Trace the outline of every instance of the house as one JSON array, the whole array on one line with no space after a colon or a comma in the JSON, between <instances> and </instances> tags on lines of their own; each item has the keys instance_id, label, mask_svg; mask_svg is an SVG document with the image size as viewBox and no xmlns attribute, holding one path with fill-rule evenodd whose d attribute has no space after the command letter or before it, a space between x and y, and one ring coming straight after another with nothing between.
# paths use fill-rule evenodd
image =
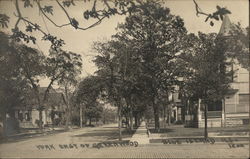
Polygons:
<instances>
[{"instance_id":1,"label":"house","mask_svg":"<svg viewBox=\"0 0 250 159\"><path fill-rule=\"evenodd\" d=\"M236 60L229 69L235 70L236 77L232 77L231 89L226 96L225 100L218 101L208 106L208 113L207 111L208 119L208 127L223 127L239 125L244 124L249 124L249 71L241 66ZM186 109L187 111L185 117L185 126L190 127L204 127L204 113L203 106L200 100L197 102L189 103L191 107ZM230 21L229 17L225 15L219 32L219 36L224 36L226 39L228 35L229 37L229 33L233 26Z\"/></svg>"},{"instance_id":2,"label":"house","mask_svg":"<svg viewBox=\"0 0 250 159\"><path fill-rule=\"evenodd\" d=\"M38 123L39 119L39 111L37 110L38 106L37 101L34 94L32 88L27 94L25 101L26 105L22 107L15 107L14 109L15 117L18 121L21 128L33 128L38 127L37 121ZM48 96L48 100L44 103L43 104L45 108L46 109L42 111L42 118L43 124L44 126L52 124L52 122L51 115L54 113L55 118L62 118L65 108L63 101L62 94L58 92L55 89L51 88ZM43 95L46 89L45 87L39 87L40 96L43 97Z\"/></svg>"}]
</instances>

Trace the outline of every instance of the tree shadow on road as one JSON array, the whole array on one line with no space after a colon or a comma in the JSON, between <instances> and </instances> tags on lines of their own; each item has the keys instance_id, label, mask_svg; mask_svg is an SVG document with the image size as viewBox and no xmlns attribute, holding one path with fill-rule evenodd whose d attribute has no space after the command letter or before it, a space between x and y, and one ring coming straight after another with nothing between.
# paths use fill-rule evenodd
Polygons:
<instances>
[{"instance_id":1,"label":"tree shadow on road","mask_svg":"<svg viewBox=\"0 0 250 159\"><path fill-rule=\"evenodd\" d=\"M106 139L109 140L114 140L119 138L119 134L118 129L116 130L107 130L103 129L101 130L93 130L93 131L81 134L72 136L73 137L88 137L97 138L101 137ZM127 138L132 137L132 136L135 132L135 130L131 131L130 131L126 129L122 130L122 136L123 138ZM114 128L116 127L112 127L110 128Z\"/></svg>"}]
</instances>

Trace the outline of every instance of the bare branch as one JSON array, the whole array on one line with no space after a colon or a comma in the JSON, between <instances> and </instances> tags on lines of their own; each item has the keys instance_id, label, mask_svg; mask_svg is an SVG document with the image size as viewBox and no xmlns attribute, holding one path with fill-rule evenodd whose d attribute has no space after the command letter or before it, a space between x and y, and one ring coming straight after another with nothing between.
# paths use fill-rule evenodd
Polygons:
<instances>
[{"instance_id":1,"label":"bare branch","mask_svg":"<svg viewBox=\"0 0 250 159\"><path fill-rule=\"evenodd\" d=\"M199 14L206 15L207 16L211 16L209 14L202 12L197 3L195 0L192 1L195 3L196 15L199 16Z\"/></svg>"},{"instance_id":2,"label":"bare branch","mask_svg":"<svg viewBox=\"0 0 250 159\"><path fill-rule=\"evenodd\" d=\"M89 29L95 26L100 24L102 21L102 20L106 18L106 16L102 16L104 17L98 19L98 21L94 23L89 26L84 28L85 27L78 27L75 29L85 30ZM76 26L73 26L72 22L72 18L71 18L66 10L60 3L58 0L55 1L58 3L58 4L62 9L65 13L67 17L70 22L70 24L74 27Z\"/></svg>"},{"instance_id":3,"label":"bare branch","mask_svg":"<svg viewBox=\"0 0 250 159\"><path fill-rule=\"evenodd\" d=\"M25 22L27 22L29 24L34 26L34 27L38 26L37 25L28 20L22 16L21 12L19 7L18 0L16 0L15 4L17 12L18 15L13 14L18 17L18 19L15 25L15 29L19 28L18 27L19 22L22 20ZM47 33L42 30L42 29L38 27L38 28L35 29L37 29L45 35L47 35Z\"/></svg>"},{"instance_id":4,"label":"bare branch","mask_svg":"<svg viewBox=\"0 0 250 159\"><path fill-rule=\"evenodd\" d=\"M18 16L18 20L16 21L15 28L16 30L18 27L18 25L21 19L20 17L22 17L19 7L18 0L16 0L15 3L16 8Z\"/></svg>"},{"instance_id":5,"label":"bare branch","mask_svg":"<svg viewBox=\"0 0 250 159\"><path fill-rule=\"evenodd\" d=\"M66 15L68 19L69 20L71 25L72 25L71 20L71 18L66 10L60 3L58 0L56 0L57 3L62 9Z\"/></svg>"},{"instance_id":6,"label":"bare branch","mask_svg":"<svg viewBox=\"0 0 250 159\"><path fill-rule=\"evenodd\" d=\"M59 28L70 25L70 23L59 25L57 24L50 18L45 14L41 6L40 1L36 1L37 4L39 9L44 16L53 24L57 27L61 27Z\"/></svg>"}]
</instances>

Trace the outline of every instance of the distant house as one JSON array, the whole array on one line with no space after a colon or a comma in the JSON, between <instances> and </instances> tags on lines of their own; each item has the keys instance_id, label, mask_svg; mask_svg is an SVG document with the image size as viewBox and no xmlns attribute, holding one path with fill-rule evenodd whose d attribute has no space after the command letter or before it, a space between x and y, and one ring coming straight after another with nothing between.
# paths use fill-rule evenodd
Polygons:
<instances>
[{"instance_id":1,"label":"distant house","mask_svg":"<svg viewBox=\"0 0 250 159\"><path fill-rule=\"evenodd\" d=\"M39 120L39 111L37 110L38 106L38 103L35 97L32 88L27 94L27 96L25 100L26 105L22 107L15 107L14 109L15 113L15 117L18 121L19 122L19 126L25 128L33 128L38 127L37 123ZM64 114L65 106L64 106L62 94L58 92L55 89L51 88L48 96L48 100L43 104L45 108L46 109L42 111L42 117L43 125L45 126L51 124L52 124L52 122L51 118L52 112L55 114L55 118L62 118L63 114ZM46 89L45 87L41 87L39 88L40 96L42 97Z\"/></svg>"},{"instance_id":2,"label":"distant house","mask_svg":"<svg viewBox=\"0 0 250 159\"><path fill-rule=\"evenodd\" d=\"M172 108L172 112L171 116L173 117L175 122L179 121L183 121L184 120L183 116L184 118L183 114L184 116L184 110L183 108L184 106L181 100L181 96L179 91L179 87L177 86L175 86L175 91L169 94L169 101L171 102Z\"/></svg>"},{"instance_id":3,"label":"distant house","mask_svg":"<svg viewBox=\"0 0 250 159\"><path fill-rule=\"evenodd\" d=\"M233 81L231 84L231 89L226 96L225 100L216 102L208 106L208 127L220 127L240 125L245 124L249 124L249 70L245 69L236 61L231 67L236 73L236 77L232 77ZM188 103L193 106L189 107L191 108L186 108L185 122L186 126L204 127L204 113L202 104L198 101L199 102ZM219 36L223 36L227 37L233 25L231 23L228 16L225 16L220 29Z\"/></svg>"}]
</instances>

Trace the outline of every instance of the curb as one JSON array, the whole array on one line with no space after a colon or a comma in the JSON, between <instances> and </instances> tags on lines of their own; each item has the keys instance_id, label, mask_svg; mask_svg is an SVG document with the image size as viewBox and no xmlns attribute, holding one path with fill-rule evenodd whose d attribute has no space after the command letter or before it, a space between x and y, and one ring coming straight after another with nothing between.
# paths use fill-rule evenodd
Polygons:
<instances>
[{"instance_id":1,"label":"curb","mask_svg":"<svg viewBox=\"0 0 250 159\"><path fill-rule=\"evenodd\" d=\"M172 144L182 144L180 143L187 144L192 144L190 143L196 144L211 143L209 144L220 143L231 143L235 142L240 143L249 143L249 137L242 137L225 136L221 137L209 137L206 139L203 137L181 137L163 138L159 138L149 139L150 143L155 143Z\"/></svg>"}]
</instances>

